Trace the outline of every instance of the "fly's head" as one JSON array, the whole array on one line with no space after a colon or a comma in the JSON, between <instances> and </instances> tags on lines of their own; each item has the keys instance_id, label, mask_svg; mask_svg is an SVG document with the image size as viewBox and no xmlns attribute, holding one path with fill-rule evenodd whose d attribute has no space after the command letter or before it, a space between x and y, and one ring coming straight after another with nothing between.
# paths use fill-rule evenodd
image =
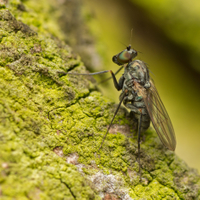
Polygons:
<instances>
[{"instance_id":1,"label":"fly's head","mask_svg":"<svg viewBox=\"0 0 200 200\"><path fill-rule=\"evenodd\" d=\"M113 55L112 61L118 65L121 65L131 62L133 58L134 59L137 55L137 51L133 49L131 49L131 45L130 44L127 48L118 54L114 56Z\"/></svg>"}]
</instances>

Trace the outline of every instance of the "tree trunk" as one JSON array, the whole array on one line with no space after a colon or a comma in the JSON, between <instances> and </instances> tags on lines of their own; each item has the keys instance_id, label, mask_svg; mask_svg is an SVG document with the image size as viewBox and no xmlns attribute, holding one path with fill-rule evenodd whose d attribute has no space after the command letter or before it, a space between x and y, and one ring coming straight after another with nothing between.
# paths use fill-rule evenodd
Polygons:
<instances>
[{"instance_id":1,"label":"tree trunk","mask_svg":"<svg viewBox=\"0 0 200 200\"><path fill-rule=\"evenodd\" d=\"M8 2L0 1L0 81L0 176L0 199L78 199L122 199L126 200L133 199L199 199L200 189L200 178L196 171L190 168L172 152L164 148L153 130L148 130L144 135L141 147L142 182L140 182L139 168L137 160L137 137L133 133L133 124L126 110L120 109L118 114L102 148L98 150L116 108L113 103L98 92L93 79L82 76L65 75L57 73L70 71L85 72L85 68L79 57L73 54L70 47L65 44L61 39L63 35L54 16L59 7L54 0L49 1L45 0L41 1L32 0L22 1L13 0Z\"/></svg>"}]
</instances>

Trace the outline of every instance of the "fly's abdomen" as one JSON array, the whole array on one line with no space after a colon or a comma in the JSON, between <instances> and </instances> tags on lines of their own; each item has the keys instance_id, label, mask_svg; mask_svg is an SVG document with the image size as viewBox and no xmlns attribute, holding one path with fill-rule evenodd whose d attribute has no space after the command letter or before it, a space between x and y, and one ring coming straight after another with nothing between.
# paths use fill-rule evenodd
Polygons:
<instances>
[{"instance_id":1,"label":"fly's abdomen","mask_svg":"<svg viewBox=\"0 0 200 200\"><path fill-rule=\"evenodd\" d=\"M138 93L133 94L129 93L125 98L123 102L125 106L126 107L131 110L131 116L135 119L133 120L139 121L140 115L141 117L141 132L143 132L147 130L149 128L150 124L150 117L146 108L143 98L139 98L141 97L136 94Z\"/></svg>"}]
</instances>

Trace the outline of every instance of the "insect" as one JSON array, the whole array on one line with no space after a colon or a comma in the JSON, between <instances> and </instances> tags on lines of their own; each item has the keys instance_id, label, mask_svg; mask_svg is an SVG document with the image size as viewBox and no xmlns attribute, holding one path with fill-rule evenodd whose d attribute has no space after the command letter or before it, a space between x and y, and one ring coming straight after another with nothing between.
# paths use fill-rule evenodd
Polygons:
<instances>
[{"instance_id":1,"label":"insect","mask_svg":"<svg viewBox=\"0 0 200 200\"><path fill-rule=\"evenodd\" d=\"M161 100L157 90L152 80L149 75L149 71L146 65L143 61L139 60L133 60L137 55L137 51L131 48L130 44L126 49L114 56L112 60L118 65L124 65L124 74L120 77L119 81L117 81L114 73L110 70L86 74L71 73L69 72L65 74L82 75L95 75L110 72L112 76L113 82L115 87L118 91L122 90L119 98L120 102L116 110L99 149L101 148L116 115L122 103L122 101L126 108L130 109L133 114L134 120L138 121L137 122L138 144L138 158L140 179L141 181L141 175L140 152L140 142L141 134L149 128L151 121L160 139L164 146L168 148L169 150L174 151L176 147L176 139L172 123L166 110Z\"/></svg>"}]
</instances>

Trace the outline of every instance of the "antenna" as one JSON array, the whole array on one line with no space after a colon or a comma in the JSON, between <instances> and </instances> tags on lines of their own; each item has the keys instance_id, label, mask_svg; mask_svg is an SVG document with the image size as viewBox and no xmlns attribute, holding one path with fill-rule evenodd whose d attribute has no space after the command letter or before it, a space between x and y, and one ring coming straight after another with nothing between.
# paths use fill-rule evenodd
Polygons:
<instances>
[{"instance_id":1,"label":"antenna","mask_svg":"<svg viewBox=\"0 0 200 200\"><path fill-rule=\"evenodd\" d=\"M132 38L133 28L131 30L130 43L130 47L132 43Z\"/></svg>"}]
</instances>

